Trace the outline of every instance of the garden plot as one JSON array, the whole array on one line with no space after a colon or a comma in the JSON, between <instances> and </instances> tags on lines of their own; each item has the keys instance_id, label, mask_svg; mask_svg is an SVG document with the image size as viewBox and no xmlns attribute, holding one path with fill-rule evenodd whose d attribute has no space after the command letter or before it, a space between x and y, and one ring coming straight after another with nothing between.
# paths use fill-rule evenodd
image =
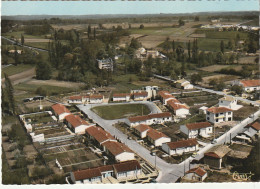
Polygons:
<instances>
[{"instance_id":1,"label":"garden plot","mask_svg":"<svg viewBox=\"0 0 260 189\"><path fill-rule=\"evenodd\" d=\"M48 138L58 137L59 136L70 135L70 133L63 127L53 127L55 128L40 129L36 131L35 130L35 135L42 134L44 134L45 139Z\"/></svg>"}]
</instances>

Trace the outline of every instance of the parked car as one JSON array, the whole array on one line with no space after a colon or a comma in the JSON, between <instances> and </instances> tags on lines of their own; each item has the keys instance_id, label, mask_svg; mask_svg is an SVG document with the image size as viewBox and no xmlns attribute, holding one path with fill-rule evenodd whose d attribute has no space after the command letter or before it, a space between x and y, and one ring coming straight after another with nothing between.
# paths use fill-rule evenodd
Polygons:
<instances>
[{"instance_id":1,"label":"parked car","mask_svg":"<svg viewBox=\"0 0 260 189\"><path fill-rule=\"evenodd\" d=\"M39 100L43 100L44 98L44 96L36 96L32 98L34 99L32 100L36 100L34 101Z\"/></svg>"},{"instance_id":2,"label":"parked car","mask_svg":"<svg viewBox=\"0 0 260 189\"><path fill-rule=\"evenodd\" d=\"M34 99L32 98L27 98L22 100L24 101L22 102L30 102Z\"/></svg>"}]
</instances>

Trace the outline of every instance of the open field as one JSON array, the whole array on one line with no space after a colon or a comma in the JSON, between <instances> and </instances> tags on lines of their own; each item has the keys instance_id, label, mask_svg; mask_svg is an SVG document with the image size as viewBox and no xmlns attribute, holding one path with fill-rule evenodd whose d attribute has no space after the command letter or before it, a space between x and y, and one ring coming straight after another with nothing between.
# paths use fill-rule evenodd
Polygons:
<instances>
[{"instance_id":1,"label":"open field","mask_svg":"<svg viewBox=\"0 0 260 189\"><path fill-rule=\"evenodd\" d=\"M200 70L210 72L215 72L220 70L224 68L230 69L231 68L237 71L241 70L242 66L240 65L214 65L210 66L199 68Z\"/></svg>"},{"instance_id":2,"label":"open field","mask_svg":"<svg viewBox=\"0 0 260 189\"><path fill-rule=\"evenodd\" d=\"M34 67L34 65L28 64L19 64L16 66L12 65L4 68L2 68L2 78L4 77L4 73L5 73L9 76L11 76L25 71L30 69Z\"/></svg>"},{"instance_id":3,"label":"open field","mask_svg":"<svg viewBox=\"0 0 260 189\"><path fill-rule=\"evenodd\" d=\"M150 112L149 108L145 105L141 104L127 104L123 105L113 105L103 106L99 106L92 108L92 112L93 111L97 114L104 119L111 120L123 118L132 116L145 115L149 114Z\"/></svg>"},{"instance_id":4,"label":"open field","mask_svg":"<svg viewBox=\"0 0 260 189\"><path fill-rule=\"evenodd\" d=\"M12 38L10 37L12 36L17 39L20 40L21 38L22 33L25 39L25 42L27 38L30 39L37 39L42 38L40 39L45 39L45 35L41 35L43 36L39 35L40 36L31 35L24 34L24 33L23 31L19 31L17 32L13 32L3 33L2 35L8 38Z\"/></svg>"},{"instance_id":5,"label":"open field","mask_svg":"<svg viewBox=\"0 0 260 189\"><path fill-rule=\"evenodd\" d=\"M237 79L239 78L239 76L229 75L221 74L217 74L212 76L203 77L203 83L209 83L209 81L214 79L215 80L221 81L225 82Z\"/></svg>"},{"instance_id":6,"label":"open field","mask_svg":"<svg viewBox=\"0 0 260 189\"><path fill-rule=\"evenodd\" d=\"M40 85L38 86L45 85L54 86L58 87L73 88L79 88L84 86L84 83L69 82L65 81L51 80L39 80L33 79L29 81L25 84L36 85Z\"/></svg>"},{"instance_id":7,"label":"open field","mask_svg":"<svg viewBox=\"0 0 260 189\"><path fill-rule=\"evenodd\" d=\"M198 29L194 32L197 34L205 34L206 36L206 38L215 39L235 39L237 35L238 33L239 35L241 40L246 38L248 34L247 32L233 31L216 31L213 29Z\"/></svg>"}]
</instances>

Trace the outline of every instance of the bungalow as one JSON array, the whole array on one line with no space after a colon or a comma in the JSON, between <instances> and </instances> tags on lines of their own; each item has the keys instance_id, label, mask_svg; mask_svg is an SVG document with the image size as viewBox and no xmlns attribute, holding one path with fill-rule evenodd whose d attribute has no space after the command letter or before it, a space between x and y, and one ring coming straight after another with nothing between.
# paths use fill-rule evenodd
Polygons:
<instances>
[{"instance_id":1,"label":"bungalow","mask_svg":"<svg viewBox=\"0 0 260 189\"><path fill-rule=\"evenodd\" d=\"M171 113L167 112L162 112L164 113L151 114L143 116L139 116L131 117L128 118L127 123L130 127L133 127L142 124L150 125L155 124L161 124L165 122L171 122L172 120L172 118Z\"/></svg>"},{"instance_id":2,"label":"bungalow","mask_svg":"<svg viewBox=\"0 0 260 189\"><path fill-rule=\"evenodd\" d=\"M205 180L205 179L207 176L207 172L203 169L199 167L191 169L190 170L186 172L186 173L182 179L184 179L188 181L200 181L200 182L204 180Z\"/></svg>"},{"instance_id":3,"label":"bungalow","mask_svg":"<svg viewBox=\"0 0 260 189\"><path fill-rule=\"evenodd\" d=\"M210 168L221 169L223 166L224 158L231 150L230 148L224 145L218 145L213 147L204 154L204 163L208 165L209 165Z\"/></svg>"},{"instance_id":4,"label":"bungalow","mask_svg":"<svg viewBox=\"0 0 260 189\"><path fill-rule=\"evenodd\" d=\"M85 130L87 138L92 140L100 147L104 142L111 141L116 141L116 139L109 133L102 129L103 128L92 126L94 127L90 127Z\"/></svg>"},{"instance_id":5,"label":"bungalow","mask_svg":"<svg viewBox=\"0 0 260 189\"><path fill-rule=\"evenodd\" d=\"M219 100L219 107L225 107L233 110L237 110L242 107L240 106L242 105L237 105L237 99L233 97L230 96L226 96L220 99Z\"/></svg>"},{"instance_id":6,"label":"bungalow","mask_svg":"<svg viewBox=\"0 0 260 189\"><path fill-rule=\"evenodd\" d=\"M180 131L187 135L189 139L190 138L195 138L199 135L203 137L208 137L213 131L213 126L208 122L200 122L196 123L190 123L185 125L181 125L180 127Z\"/></svg>"},{"instance_id":7,"label":"bungalow","mask_svg":"<svg viewBox=\"0 0 260 189\"><path fill-rule=\"evenodd\" d=\"M116 141L109 141L102 143L103 150L111 157L116 161L119 162L127 161L131 160L135 160L135 156L134 152L131 151L127 146L122 143L120 143Z\"/></svg>"},{"instance_id":8,"label":"bungalow","mask_svg":"<svg viewBox=\"0 0 260 189\"><path fill-rule=\"evenodd\" d=\"M160 91L159 90L158 95L160 98L163 104L163 105L167 105L167 103L170 99L171 100L177 99L167 91Z\"/></svg>"},{"instance_id":9,"label":"bungalow","mask_svg":"<svg viewBox=\"0 0 260 189\"><path fill-rule=\"evenodd\" d=\"M70 96L68 102L69 103L82 103L82 96Z\"/></svg>"},{"instance_id":10,"label":"bungalow","mask_svg":"<svg viewBox=\"0 0 260 189\"><path fill-rule=\"evenodd\" d=\"M176 88L183 89L193 89L193 85L191 84L190 83L190 82L184 79L180 79L182 80L177 80L175 83Z\"/></svg>"},{"instance_id":11,"label":"bungalow","mask_svg":"<svg viewBox=\"0 0 260 189\"><path fill-rule=\"evenodd\" d=\"M113 101L128 101L126 102L130 101L130 94L128 93L117 93L113 94Z\"/></svg>"},{"instance_id":12,"label":"bungalow","mask_svg":"<svg viewBox=\"0 0 260 189\"><path fill-rule=\"evenodd\" d=\"M90 95L89 100L89 102L93 104L102 103L104 98L104 96L102 95Z\"/></svg>"},{"instance_id":13,"label":"bungalow","mask_svg":"<svg viewBox=\"0 0 260 189\"><path fill-rule=\"evenodd\" d=\"M148 131L147 134L147 140L155 146L162 146L163 143L166 143L171 141L171 138L170 138L164 134L160 132L153 129L152 129Z\"/></svg>"},{"instance_id":14,"label":"bungalow","mask_svg":"<svg viewBox=\"0 0 260 189\"><path fill-rule=\"evenodd\" d=\"M151 129L153 129L147 125L143 124L141 124L135 127L134 128L134 133L135 133L142 138L145 138L147 136L147 132Z\"/></svg>"},{"instance_id":15,"label":"bungalow","mask_svg":"<svg viewBox=\"0 0 260 189\"><path fill-rule=\"evenodd\" d=\"M91 168L83 170L79 170L72 172L70 172L70 176L73 183L76 184L93 184L102 183L102 182L105 178L114 177L118 179L122 179L122 178L126 179L134 177L136 177L139 175L141 175L142 171L141 167L138 161L134 160L132 161L128 161L111 165L106 165L98 167Z\"/></svg>"},{"instance_id":16,"label":"bungalow","mask_svg":"<svg viewBox=\"0 0 260 189\"><path fill-rule=\"evenodd\" d=\"M181 117L187 117L185 116L189 114L189 106L188 106L185 104L178 103L180 102L177 100L170 100L169 102L168 100L168 105L169 109L173 110L175 115Z\"/></svg>"},{"instance_id":17,"label":"bungalow","mask_svg":"<svg viewBox=\"0 0 260 189\"><path fill-rule=\"evenodd\" d=\"M170 142L162 144L162 150L169 154L170 155L182 155L184 153L189 152L193 152L198 150L199 149L197 140L195 139L190 139L186 140L183 140L175 142Z\"/></svg>"},{"instance_id":18,"label":"bungalow","mask_svg":"<svg viewBox=\"0 0 260 189\"><path fill-rule=\"evenodd\" d=\"M64 121L73 132L77 134L85 134L85 130L90 127L96 125L94 124L90 124L78 116L76 115L71 114L65 117L65 121Z\"/></svg>"},{"instance_id":19,"label":"bungalow","mask_svg":"<svg viewBox=\"0 0 260 189\"><path fill-rule=\"evenodd\" d=\"M139 101L147 100L148 96L148 92L144 91L139 91L141 92L137 92L133 93L133 99Z\"/></svg>"},{"instance_id":20,"label":"bungalow","mask_svg":"<svg viewBox=\"0 0 260 189\"><path fill-rule=\"evenodd\" d=\"M206 120L214 124L217 123L228 121L232 121L233 117L233 110L225 107L211 107L206 110L207 114L206 112Z\"/></svg>"},{"instance_id":21,"label":"bungalow","mask_svg":"<svg viewBox=\"0 0 260 189\"><path fill-rule=\"evenodd\" d=\"M242 86L244 90L244 91L249 92L260 90L260 81L259 79L257 80L241 80L238 84Z\"/></svg>"},{"instance_id":22,"label":"bungalow","mask_svg":"<svg viewBox=\"0 0 260 189\"><path fill-rule=\"evenodd\" d=\"M52 109L55 115L58 119L60 121L64 120L64 119L66 116L71 114L71 113L64 105L60 104L54 104L56 105L52 105Z\"/></svg>"}]
</instances>

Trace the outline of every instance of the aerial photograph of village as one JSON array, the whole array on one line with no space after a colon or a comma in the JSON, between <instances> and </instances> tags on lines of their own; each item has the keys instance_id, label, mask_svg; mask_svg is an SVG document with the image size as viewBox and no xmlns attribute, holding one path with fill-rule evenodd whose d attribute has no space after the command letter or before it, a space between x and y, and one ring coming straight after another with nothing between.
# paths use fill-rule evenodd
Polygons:
<instances>
[{"instance_id":1,"label":"aerial photograph of village","mask_svg":"<svg viewBox=\"0 0 260 189\"><path fill-rule=\"evenodd\" d=\"M3 1L1 17L1 115L2 185L47 184L140 184L163 183L215 183L260 182L260 120L259 19L259 1L223 1L221 5L214 1L146 2L73 2Z\"/></svg>"}]
</instances>

